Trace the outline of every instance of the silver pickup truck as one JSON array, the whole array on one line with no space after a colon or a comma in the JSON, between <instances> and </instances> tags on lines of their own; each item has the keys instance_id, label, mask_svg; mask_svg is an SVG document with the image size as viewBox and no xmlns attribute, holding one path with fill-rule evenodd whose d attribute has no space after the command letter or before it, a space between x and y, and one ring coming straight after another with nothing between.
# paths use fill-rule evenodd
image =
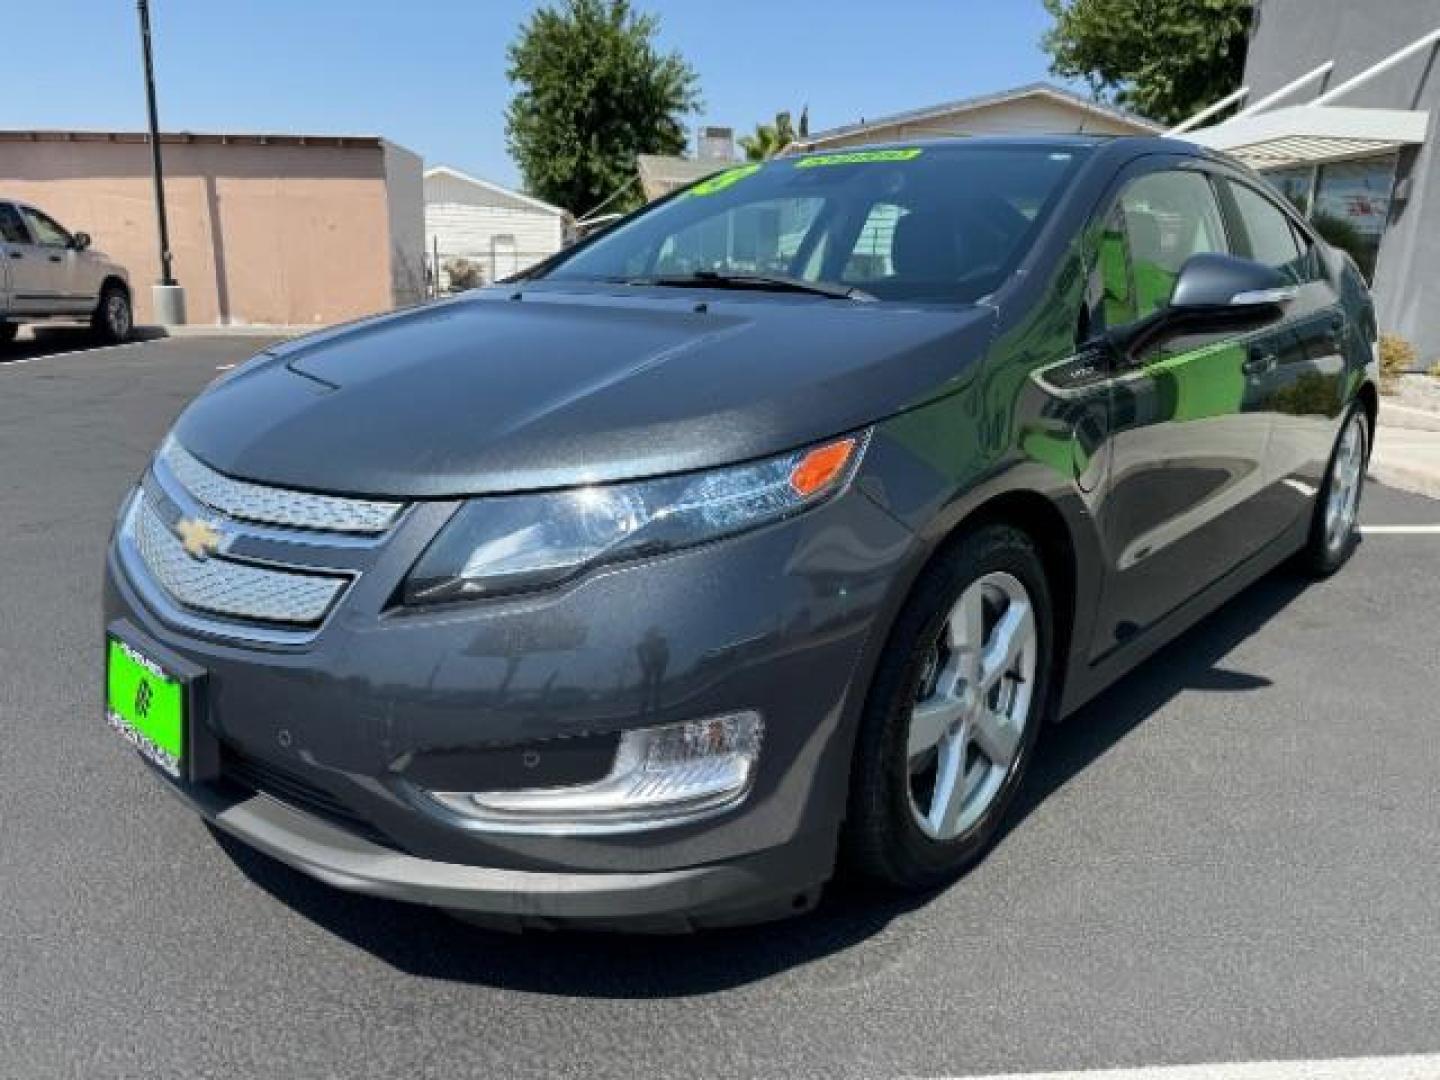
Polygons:
<instances>
[{"instance_id":1,"label":"silver pickup truck","mask_svg":"<svg viewBox=\"0 0 1440 1080\"><path fill-rule=\"evenodd\" d=\"M90 249L90 237L84 232L71 233L49 216L32 206L0 198L0 344L13 339L21 323L50 320L89 321L96 334L110 343L127 340L133 328L133 312L127 271L102 253Z\"/></svg>"}]
</instances>

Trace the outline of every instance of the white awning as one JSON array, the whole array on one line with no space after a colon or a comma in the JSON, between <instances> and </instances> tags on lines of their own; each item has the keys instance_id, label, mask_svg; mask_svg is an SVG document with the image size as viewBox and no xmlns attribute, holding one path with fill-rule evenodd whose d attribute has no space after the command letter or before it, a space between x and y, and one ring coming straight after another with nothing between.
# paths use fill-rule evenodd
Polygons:
<instances>
[{"instance_id":1,"label":"white awning","mask_svg":"<svg viewBox=\"0 0 1440 1080\"><path fill-rule=\"evenodd\" d=\"M1187 140L1229 153L1256 169L1274 169L1375 156L1425 142L1429 119L1428 112L1370 108L1300 105L1237 118L1185 134Z\"/></svg>"}]
</instances>

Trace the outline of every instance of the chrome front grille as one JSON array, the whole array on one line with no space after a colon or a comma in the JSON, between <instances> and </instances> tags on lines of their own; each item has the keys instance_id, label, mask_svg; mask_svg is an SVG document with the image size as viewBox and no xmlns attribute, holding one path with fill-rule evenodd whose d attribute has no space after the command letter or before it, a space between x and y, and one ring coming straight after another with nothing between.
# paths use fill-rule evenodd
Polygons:
<instances>
[{"instance_id":1,"label":"chrome front grille","mask_svg":"<svg viewBox=\"0 0 1440 1080\"><path fill-rule=\"evenodd\" d=\"M159 461L194 499L212 509L237 520L294 528L353 534L381 534L392 526L403 508L402 503L350 498L289 490L233 479L213 470L188 452L174 438L167 438L158 455Z\"/></svg>"},{"instance_id":2,"label":"chrome front grille","mask_svg":"<svg viewBox=\"0 0 1440 1080\"><path fill-rule=\"evenodd\" d=\"M118 553L131 581L155 610L173 623L217 635L276 644L298 644L312 639L404 515L405 504L286 490L223 476L168 438L126 511L118 537Z\"/></svg>"},{"instance_id":3,"label":"chrome front grille","mask_svg":"<svg viewBox=\"0 0 1440 1080\"><path fill-rule=\"evenodd\" d=\"M318 625L345 587L346 578L289 572L234 562L220 557L197 559L189 554L173 530L162 520L150 492L141 492L132 511L132 534L137 552L154 581L175 601L192 610L231 618L307 626Z\"/></svg>"}]
</instances>

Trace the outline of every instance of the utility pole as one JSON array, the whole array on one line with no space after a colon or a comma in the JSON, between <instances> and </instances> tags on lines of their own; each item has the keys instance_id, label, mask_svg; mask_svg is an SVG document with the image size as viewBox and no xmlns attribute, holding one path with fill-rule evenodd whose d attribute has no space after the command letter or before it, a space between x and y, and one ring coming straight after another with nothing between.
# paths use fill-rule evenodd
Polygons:
<instances>
[{"instance_id":1,"label":"utility pole","mask_svg":"<svg viewBox=\"0 0 1440 1080\"><path fill-rule=\"evenodd\" d=\"M137 0L143 56L149 130L161 273L160 281L152 289L157 321L167 325L183 324L185 320L184 291L174 279L164 190L163 169L155 86L149 10L149 0Z\"/></svg>"}]
</instances>

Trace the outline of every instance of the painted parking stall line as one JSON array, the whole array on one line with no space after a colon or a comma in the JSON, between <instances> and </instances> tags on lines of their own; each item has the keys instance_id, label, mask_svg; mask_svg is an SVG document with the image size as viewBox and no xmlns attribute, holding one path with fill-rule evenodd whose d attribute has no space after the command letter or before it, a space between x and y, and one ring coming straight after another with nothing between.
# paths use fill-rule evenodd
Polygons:
<instances>
[{"instance_id":1,"label":"painted parking stall line","mask_svg":"<svg viewBox=\"0 0 1440 1080\"><path fill-rule=\"evenodd\" d=\"M1403 535L1440 536L1440 523L1429 525L1361 525L1360 530L1361 534L1366 536Z\"/></svg>"},{"instance_id":2,"label":"painted parking stall line","mask_svg":"<svg viewBox=\"0 0 1440 1080\"><path fill-rule=\"evenodd\" d=\"M1440 1055L1410 1055L1405 1056L1298 1061L1282 1061L1132 1068L1128 1069L992 1075L983 1080L1440 1080ZM979 1076L968 1080L982 1080Z\"/></svg>"}]
</instances>

